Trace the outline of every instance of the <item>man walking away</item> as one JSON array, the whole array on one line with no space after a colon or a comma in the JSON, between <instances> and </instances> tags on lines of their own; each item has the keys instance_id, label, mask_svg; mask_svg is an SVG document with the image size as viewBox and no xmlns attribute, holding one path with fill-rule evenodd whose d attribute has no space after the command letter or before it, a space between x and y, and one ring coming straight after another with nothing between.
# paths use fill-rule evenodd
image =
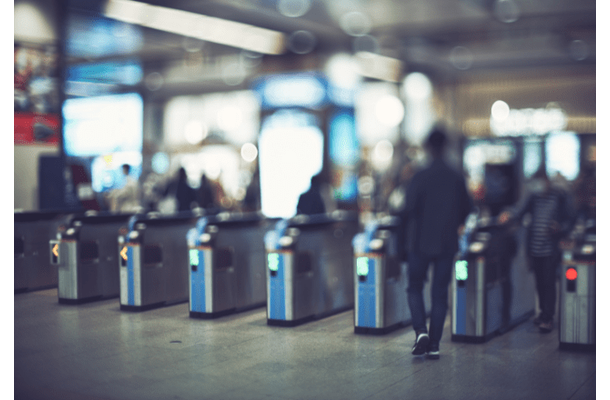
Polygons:
<instances>
[{"instance_id":1,"label":"man walking away","mask_svg":"<svg viewBox=\"0 0 610 400\"><path fill-rule=\"evenodd\" d=\"M428 137L425 146L432 159L431 164L414 176L408 188L405 210L405 220L409 223L408 248L409 253L408 274L409 282L407 293L416 339L411 353L416 356L427 354L429 358L439 359L439 346L448 307L448 289L455 255L458 250L458 230L472 209L473 203L467 192L465 181L462 174L448 166L443 159L443 153L447 139L445 133L440 129L435 129ZM434 271L432 283L432 303L429 332L426 328L426 319L423 295L423 286L430 263L434 263Z\"/></svg>"}]
</instances>

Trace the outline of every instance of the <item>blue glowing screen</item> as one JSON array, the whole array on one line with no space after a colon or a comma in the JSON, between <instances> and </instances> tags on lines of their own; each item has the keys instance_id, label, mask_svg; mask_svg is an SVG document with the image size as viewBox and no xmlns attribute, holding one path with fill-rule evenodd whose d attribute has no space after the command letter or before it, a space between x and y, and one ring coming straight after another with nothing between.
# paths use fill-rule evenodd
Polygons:
<instances>
[{"instance_id":1,"label":"blue glowing screen","mask_svg":"<svg viewBox=\"0 0 610 400\"><path fill-rule=\"evenodd\" d=\"M143 110L143 103L140 95L132 93L128 94L69 99L65 101L63 106L64 126L64 148L67 156L93 156L130 151L141 152L142 148Z\"/></svg>"},{"instance_id":2,"label":"blue glowing screen","mask_svg":"<svg viewBox=\"0 0 610 400\"><path fill-rule=\"evenodd\" d=\"M327 82L321 75L312 73L300 73L296 74L284 74L271 76L263 78L257 82L254 86L255 91L261 99L261 108L265 109L291 107L303 107L315 109L324 106L327 102Z\"/></svg>"}]
</instances>

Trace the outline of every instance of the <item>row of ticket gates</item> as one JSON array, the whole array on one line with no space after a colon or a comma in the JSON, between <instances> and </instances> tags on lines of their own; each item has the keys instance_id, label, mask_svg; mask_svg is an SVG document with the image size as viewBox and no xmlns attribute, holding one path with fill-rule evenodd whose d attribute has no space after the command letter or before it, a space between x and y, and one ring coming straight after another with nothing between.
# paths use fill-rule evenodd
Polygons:
<instances>
[{"instance_id":1,"label":"row of ticket gates","mask_svg":"<svg viewBox=\"0 0 610 400\"><path fill-rule=\"evenodd\" d=\"M266 305L268 325L293 326L354 308L354 329L356 333L382 334L410 324L411 318L406 296L407 280L406 265L399 257L400 221L395 217L384 217L368 223L362 230L357 213L337 211L331 214L307 216L300 215L290 219L268 219L259 214L221 214L213 216L200 216L190 213L167 216L156 214L65 214L38 212L15 213L15 293L57 286L59 303L74 304L119 297L121 311L141 311L188 301L190 318L213 318ZM451 313L452 341L483 342L530 318L535 312L535 286L533 272L528 268L523 249L524 228L511 233L518 245L513 255L506 252L507 228L472 215L461 241L461 250L456 259L451 288ZM590 221L584 226L579 226L564 245L560 291L559 335L560 347L595 348L595 223ZM425 285L424 294L428 313L430 305L430 285Z\"/></svg>"}]
</instances>

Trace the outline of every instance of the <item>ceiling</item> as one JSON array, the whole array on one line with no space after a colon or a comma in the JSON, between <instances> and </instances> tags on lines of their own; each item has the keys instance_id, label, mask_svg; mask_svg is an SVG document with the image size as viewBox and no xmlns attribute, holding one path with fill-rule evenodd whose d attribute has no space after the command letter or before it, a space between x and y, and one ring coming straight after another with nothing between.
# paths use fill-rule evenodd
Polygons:
<instances>
[{"instance_id":1,"label":"ceiling","mask_svg":"<svg viewBox=\"0 0 610 400\"><path fill-rule=\"evenodd\" d=\"M275 58L295 58L340 52L368 51L401 60L408 69L428 71L440 75L448 75L498 69L528 69L545 66L595 65L596 29L596 0L317 0L177 0L171 1L147 0L146 4L171 8L248 24L285 33L286 50ZM228 58L243 54L242 49L198 40L149 28L135 27L142 44L131 49L84 54L74 50L68 60L69 64L89 63L94 61L125 59L135 56L143 63L145 72L166 70L176 64L196 59L203 71L220 58ZM83 15L104 10L105 1L70 0L70 15Z\"/></svg>"}]
</instances>

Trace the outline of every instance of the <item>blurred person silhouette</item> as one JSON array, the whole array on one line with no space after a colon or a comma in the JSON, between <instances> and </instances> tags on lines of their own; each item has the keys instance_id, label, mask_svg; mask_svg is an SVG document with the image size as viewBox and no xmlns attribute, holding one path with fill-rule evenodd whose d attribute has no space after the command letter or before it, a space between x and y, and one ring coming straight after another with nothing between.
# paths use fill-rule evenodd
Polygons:
<instances>
[{"instance_id":1,"label":"blurred person silhouette","mask_svg":"<svg viewBox=\"0 0 610 400\"><path fill-rule=\"evenodd\" d=\"M196 202L196 191L187 183L187 175L185 170L182 166L178 171L177 178L169 184L165 192L166 197L167 195L174 196L176 200L176 212L190 211L193 202Z\"/></svg>"},{"instance_id":2,"label":"blurred person silhouette","mask_svg":"<svg viewBox=\"0 0 610 400\"><path fill-rule=\"evenodd\" d=\"M197 197L197 202L200 207L206 210L207 213L212 213L216 212L216 196L214 192L214 188L208 179L204 172L202 173L200 182L200 186L196 193Z\"/></svg>"},{"instance_id":3,"label":"blurred person silhouette","mask_svg":"<svg viewBox=\"0 0 610 400\"><path fill-rule=\"evenodd\" d=\"M163 199L163 188L162 179L157 173L153 172L149 172L146 176L142 185L142 201L144 208L145 212L157 210L159 202Z\"/></svg>"},{"instance_id":4,"label":"blurred person silhouette","mask_svg":"<svg viewBox=\"0 0 610 400\"><path fill-rule=\"evenodd\" d=\"M407 225L406 216L404 212L406 205L406 195L408 187L413 176L416 171L412 163L407 162L402 167L398 176L398 182L388 199L388 207L390 214L401 218L401 222L397 239L399 243L407 244ZM408 261L408 250L406 245L400 246L399 253L400 260L405 262Z\"/></svg>"},{"instance_id":5,"label":"blurred person silhouette","mask_svg":"<svg viewBox=\"0 0 610 400\"><path fill-rule=\"evenodd\" d=\"M261 207L260 202L260 177L259 173L258 168L253 173L251 181L246 190L246 193L243 202L243 207L244 211L254 212L260 210Z\"/></svg>"},{"instance_id":6,"label":"blurred person silhouette","mask_svg":"<svg viewBox=\"0 0 610 400\"><path fill-rule=\"evenodd\" d=\"M322 179L321 174L312 176L309 189L307 191L300 195L297 206L297 214L303 214L307 215L322 214L326 212L325 204L321 193Z\"/></svg>"},{"instance_id":7,"label":"blurred person silhouette","mask_svg":"<svg viewBox=\"0 0 610 400\"><path fill-rule=\"evenodd\" d=\"M534 318L534 322L542 333L549 333L553 328L553 319L555 311L557 268L561 260L561 252L559 246L559 242L562 236L570 231L572 223L572 212L567 194L562 190L552 185L544 169L540 169L534 174L531 184L531 193L523 204L514 210L507 210L499 215L498 220L499 224L505 224L510 221L521 221L527 213L532 217L528 228L526 244L529 265L534 271L540 311L540 315Z\"/></svg>"},{"instance_id":8,"label":"blurred person silhouette","mask_svg":"<svg viewBox=\"0 0 610 400\"><path fill-rule=\"evenodd\" d=\"M442 128L436 127L427 138L425 148L432 159L431 163L413 176L407 190L403 217L403 221L407 221L408 261L408 282L407 295L416 337L411 354L418 356L426 354L431 359L439 359L439 346L448 307L448 287L451 277L454 258L458 250L458 231L463 225L473 206L472 200L468 194L463 174L449 167L443 158L447 137ZM423 286L426 279L428 268L431 263L435 265L431 284L432 302L429 331L426 327L426 318L423 294Z\"/></svg>"},{"instance_id":9,"label":"blurred person silhouette","mask_svg":"<svg viewBox=\"0 0 610 400\"><path fill-rule=\"evenodd\" d=\"M123 164L121 168L124 176L124 185L107 193L106 198L112 212L137 212L140 207L139 200L139 191L138 182L130 175L131 167L127 164Z\"/></svg>"}]
</instances>

